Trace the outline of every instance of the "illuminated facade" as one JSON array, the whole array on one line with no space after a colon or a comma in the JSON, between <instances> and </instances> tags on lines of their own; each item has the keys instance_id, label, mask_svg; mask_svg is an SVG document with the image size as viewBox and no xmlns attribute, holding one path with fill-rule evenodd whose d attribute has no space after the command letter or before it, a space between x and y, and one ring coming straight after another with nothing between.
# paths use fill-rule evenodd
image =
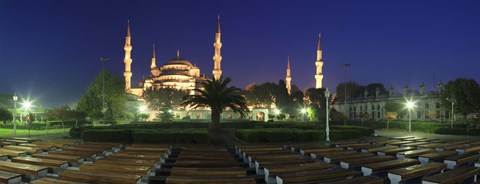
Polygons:
<instances>
[{"instance_id":1,"label":"illuminated facade","mask_svg":"<svg viewBox=\"0 0 480 184\"><path fill-rule=\"evenodd\" d=\"M151 62L150 67L150 76L139 83L137 88L131 88L131 82L132 72L131 67L132 61L131 54L132 48L131 40L130 23L128 23L124 49L125 53L124 61L125 65L124 78L125 76L125 92L141 97L146 89L152 89L171 88L179 90L185 90L193 94L193 90L200 88L199 84L208 78L204 75L201 75L200 68L193 64L189 61L180 57L180 53L177 49L177 56L174 58L167 61L158 68L156 62L155 45L153 45ZM222 47L220 29L220 20L218 17L217 27L214 45L214 57L213 55L214 65L213 75L217 80L223 74L220 65L222 58L220 51Z\"/></svg>"},{"instance_id":2,"label":"illuminated facade","mask_svg":"<svg viewBox=\"0 0 480 184\"><path fill-rule=\"evenodd\" d=\"M288 57L288 61L287 65L286 76L285 83L286 81L286 86L288 94L291 94L291 74L290 61L290 57Z\"/></svg>"},{"instance_id":3,"label":"illuminated facade","mask_svg":"<svg viewBox=\"0 0 480 184\"><path fill-rule=\"evenodd\" d=\"M318 40L317 53L317 59L315 63L316 69L316 73L315 77L316 83L315 89L316 87L318 89L323 87L322 80L323 82L323 73L322 68L323 70L322 52L321 46L320 35L319 36Z\"/></svg>"}]
</instances>

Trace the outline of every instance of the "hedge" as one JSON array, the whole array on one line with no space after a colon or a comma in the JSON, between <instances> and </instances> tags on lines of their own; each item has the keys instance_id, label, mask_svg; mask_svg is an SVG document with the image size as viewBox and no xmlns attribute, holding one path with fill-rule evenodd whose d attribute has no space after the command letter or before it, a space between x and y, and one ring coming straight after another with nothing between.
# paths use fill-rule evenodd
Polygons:
<instances>
[{"instance_id":1,"label":"hedge","mask_svg":"<svg viewBox=\"0 0 480 184\"><path fill-rule=\"evenodd\" d=\"M132 131L130 130L122 130L108 129L104 129L98 130L92 129L90 130L86 130L81 133L81 137L84 141L91 142L112 142L131 143L132 141Z\"/></svg>"},{"instance_id":2,"label":"hedge","mask_svg":"<svg viewBox=\"0 0 480 184\"><path fill-rule=\"evenodd\" d=\"M278 142L309 142L320 141L325 140L325 129L299 129L289 128L267 128L263 129L237 129L235 133L237 138L243 141L250 143L258 143L263 142L267 143ZM352 126L339 128L332 126L330 133L330 139L333 140L352 139L364 136L373 136L374 130L369 128L361 127L356 127Z\"/></svg>"},{"instance_id":3,"label":"hedge","mask_svg":"<svg viewBox=\"0 0 480 184\"><path fill-rule=\"evenodd\" d=\"M132 138L135 143L180 143L197 144L202 143L200 144L205 144L209 142L209 135L207 129L161 129L159 130L135 130L132 134Z\"/></svg>"},{"instance_id":4,"label":"hedge","mask_svg":"<svg viewBox=\"0 0 480 184\"><path fill-rule=\"evenodd\" d=\"M424 132L429 133L433 133L438 128L446 128L451 127L449 123L427 122L411 122L412 127L412 131ZM367 127L375 129L386 129L387 127L387 122L385 121L364 121L363 123L360 121L348 121L347 124L348 125L360 126ZM388 128L391 129L397 129L408 130L409 122L407 121L390 121L388 124ZM334 122L331 124L338 125L343 125L343 122Z\"/></svg>"},{"instance_id":5,"label":"hedge","mask_svg":"<svg viewBox=\"0 0 480 184\"><path fill-rule=\"evenodd\" d=\"M437 134L441 134L458 135L467 135L467 132L465 128L437 128L434 133Z\"/></svg>"},{"instance_id":6,"label":"hedge","mask_svg":"<svg viewBox=\"0 0 480 184\"><path fill-rule=\"evenodd\" d=\"M323 139L325 135L323 130L307 130L299 129L277 128L267 128L263 129L237 129L235 133L237 138L243 141L251 143L268 142L300 142L315 141L319 141Z\"/></svg>"},{"instance_id":7,"label":"hedge","mask_svg":"<svg viewBox=\"0 0 480 184\"><path fill-rule=\"evenodd\" d=\"M468 135L476 136L480 136L480 129L469 129L467 132Z\"/></svg>"}]
</instances>

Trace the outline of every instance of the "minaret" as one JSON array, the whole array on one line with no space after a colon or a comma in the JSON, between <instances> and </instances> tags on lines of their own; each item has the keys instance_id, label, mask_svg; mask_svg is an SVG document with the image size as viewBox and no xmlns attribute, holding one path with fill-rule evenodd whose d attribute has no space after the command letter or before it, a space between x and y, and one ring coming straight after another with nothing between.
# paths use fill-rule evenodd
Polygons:
<instances>
[{"instance_id":1,"label":"minaret","mask_svg":"<svg viewBox=\"0 0 480 184\"><path fill-rule=\"evenodd\" d=\"M151 69L154 69L156 67L156 63L155 48L155 44L153 44L152 52L151 67L150 65Z\"/></svg>"},{"instance_id":2,"label":"minaret","mask_svg":"<svg viewBox=\"0 0 480 184\"><path fill-rule=\"evenodd\" d=\"M286 86L288 94L291 94L291 74L290 61L290 57L288 57L288 61L286 73L286 77L285 82L286 80Z\"/></svg>"},{"instance_id":3,"label":"minaret","mask_svg":"<svg viewBox=\"0 0 480 184\"><path fill-rule=\"evenodd\" d=\"M218 15L217 26L215 41L214 46L215 49L213 58L214 62L214 69L212 72L215 79L218 80L221 76L222 75L221 64L222 57L220 51L220 50L222 46L221 40L220 23L220 18Z\"/></svg>"},{"instance_id":4,"label":"minaret","mask_svg":"<svg viewBox=\"0 0 480 184\"><path fill-rule=\"evenodd\" d=\"M322 88L323 73L322 70L323 66L322 55L321 43L320 41L321 35L319 34L317 50L317 59L315 63L316 69L316 73L315 77L316 81L316 88Z\"/></svg>"},{"instance_id":5,"label":"minaret","mask_svg":"<svg viewBox=\"0 0 480 184\"><path fill-rule=\"evenodd\" d=\"M125 79L125 91L128 92L130 91L131 87L131 75L132 77L131 66L132 61L131 56L131 52L132 48L131 43L130 24L128 20L127 26L127 30L124 49L125 51L125 55L124 59L125 67L124 75Z\"/></svg>"}]
</instances>

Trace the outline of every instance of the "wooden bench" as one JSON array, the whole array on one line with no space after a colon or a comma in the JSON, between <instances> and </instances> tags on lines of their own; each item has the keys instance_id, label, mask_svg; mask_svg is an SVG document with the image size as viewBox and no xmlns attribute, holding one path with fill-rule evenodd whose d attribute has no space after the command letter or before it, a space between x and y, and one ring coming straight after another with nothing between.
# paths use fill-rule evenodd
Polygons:
<instances>
[{"instance_id":1,"label":"wooden bench","mask_svg":"<svg viewBox=\"0 0 480 184\"><path fill-rule=\"evenodd\" d=\"M361 151L362 149L366 149L375 148L382 147L385 145L379 144L368 144L370 145L356 146L351 146L347 147L347 150L356 150Z\"/></svg>"},{"instance_id":2,"label":"wooden bench","mask_svg":"<svg viewBox=\"0 0 480 184\"><path fill-rule=\"evenodd\" d=\"M467 148L469 146L466 146L462 144L453 144L455 145L451 145L442 147L437 147L436 150L439 151L450 151L454 150Z\"/></svg>"},{"instance_id":3,"label":"wooden bench","mask_svg":"<svg viewBox=\"0 0 480 184\"><path fill-rule=\"evenodd\" d=\"M418 146L422 146L427 144L431 144L428 142L415 142L413 143L409 143L400 145L400 147L417 147L418 149Z\"/></svg>"},{"instance_id":4,"label":"wooden bench","mask_svg":"<svg viewBox=\"0 0 480 184\"><path fill-rule=\"evenodd\" d=\"M349 179L337 181L329 182L327 183L331 184L385 184L384 179L376 177L370 176L362 176L360 177L356 177Z\"/></svg>"},{"instance_id":5,"label":"wooden bench","mask_svg":"<svg viewBox=\"0 0 480 184\"><path fill-rule=\"evenodd\" d=\"M365 153L369 152L374 153L381 151L389 150L390 149L395 149L399 147L397 146L384 146L380 147L376 147L372 148L362 149L361 152Z\"/></svg>"},{"instance_id":6,"label":"wooden bench","mask_svg":"<svg viewBox=\"0 0 480 184\"><path fill-rule=\"evenodd\" d=\"M308 153L316 153L316 154L328 152L339 151L344 150L344 148L338 147L329 147L331 148L327 148L311 149L301 149L300 152L303 156L304 155Z\"/></svg>"},{"instance_id":7,"label":"wooden bench","mask_svg":"<svg viewBox=\"0 0 480 184\"><path fill-rule=\"evenodd\" d=\"M413 136L403 136L399 137L393 137L390 139L395 140L403 140L411 138L416 138Z\"/></svg>"},{"instance_id":8,"label":"wooden bench","mask_svg":"<svg viewBox=\"0 0 480 184\"><path fill-rule=\"evenodd\" d=\"M14 173L15 172L1 171L0 169L0 183L4 183L8 184L15 183L20 183L22 179L22 174Z\"/></svg>"},{"instance_id":9,"label":"wooden bench","mask_svg":"<svg viewBox=\"0 0 480 184\"><path fill-rule=\"evenodd\" d=\"M29 164L33 165L49 167L53 169L66 169L68 166L68 162L66 161L50 159L37 158L33 157L15 157L11 159L13 161L11 162L20 163Z\"/></svg>"},{"instance_id":10,"label":"wooden bench","mask_svg":"<svg viewBox=\"0 0 480 184\"><path fill-rule=\"evenodd\" d=\"M427 175L433 174L441 172L446 168L446 164L442 163L432 162L421 165L416 165L388 171L388 177L391 183L392 184L397 184L401 181L409 180Z\"/></svg>"},{"instance_id":11,"label":"wooden bench","mask_svg":"<svg viewBox=\"0 0 480 184\"><path fill-rule=\"evenodd\" d=\"M242 165L240 162L233 161L225 162L227 161L208 160L178 160L174 163L165 163L161 165L169 165L177 167L238 167Z\"/></svg>"},{"instance_id":12,"label":"wooden bench","mask_svg":"<svg viewBox=\"0 0 480 184\"><path fill-rule=\"evenodd\" d=\"M42 149L48 151L56 149L57 147L53 145L45 144L39 144L27 143L23 143L25 144L21 144L18 146L33 147L31 148Z\"/></svg>"},{"instance_id":13,"label":"wooden bench","mask_svg":"<svg viewBox=\"0 0 480 184\"><path fill-rule=\"evenodd\" d=\"M26 156L27 154L27 152L23 151L12 150L6 149L0 149L0 157L8 156L12 157L19 156Z\"/></svg>"},{"instance_id":14,"label":"wooden bench","mask_svg":"<svg viewBox=\"0 0 480 184\"><path fill-rule=\"evenodd\" d=\"M71 180L80 182L95 183L101 183L122 184L133 184L131 183L141 184L141 176L122 174L103 173L93 172L83 172L68 170L66 170L59 173L59 177L62 179Z\"/></svg>"},{"instance_id":15,"label":"wooden bench","mask_svg":"<svg viewBox=\"0 0 480 184\"><path fill-rule=\"evenodd\" d=\"M419 164L419 161L415 159L405 158L406 159L392 160L383 162L379 162L370 164L363 165L361 168L361 172L362 171L364 176L368 176L372 174L373 173L381 172L385 171L402 167L410 166L414 165Z\"/></svg>"},{"instance_id":16,"label":"wooden bench","mask_svg":"<svg viewBox=\"0 0 480 184\"><path fill-rule=\"evenodd\" d=\"M416 141L395 141L397 142L392 142L384 144L387 146L399 146L403 144L413 143Z\"/></svg>"},{"instance_id":17,"label":"wooden bench","mask_svg":"<svg viewBox=\"0 0 480 184\"><path fill-rule=\"evenodd\" d=\"M403 140L406 141L413 141L417 142L427 140L427 138L417 137L413 138L408 138Z\"/></svg>"},{"instance_id":18,"label":"wooden bench","mask_svg":"<svg viewBox=\"0 0 480 184\"><path fill-rule=\"evenodd\" d=\"M331 156L332 155L339 155L337 156L343 155L341 156L349 155L358 154L359 152L352 150L342 150L340 151L322 152L315 153L311 153L310 156L313 159L320 159Z\"/></svg>"},{"instance_id":19,"label":"wooden bench","mask_svg":"<svg viewBox=\"0 0 480 184\"><path fill-rule=\"evenodd\" d=\"M308 159L302 159L292 158L294 159L290 159L274 160L267 160L257 161L259 162L261 166L266 167L275 166L281 164L305 164L314 162L314 160Z\"/></svg>"},{"instance_id":20,"label":"wooden bench","mask_svg":"<svg viewBox=\"0 0 480 184\"><path fill-rule=\"evenodd\" d=\"M41 153L45 150L44 149L40 149L31 147L23 146L15 146L12 145L8 146L4 146L3 148L5 149L18 151L22 151L27 152L32 154L35 153Z\"/></svg>"},{"instance_id":21,"label":"wooden bench","mask_svg":"<svg viewBox=\"0 0 480 184\"><path fill-rule=\"evenodd\" d=\"M480 172L480 168L476 168L471 166L463 166L465 167L461 167L438 174L422 178L422 184L437 184L456 183L461 183L469 178L476 177Z\"/></svg>"},{"instance_id":22,"label":"wooden bench","mask_svg":"<svg viewBox=\"0 0 480 184\"><path fill-rule=\"evenodd\" d=\"M404 148L387 149L389 150L379 151L378 150L377 155L383 156L386 155L395 155L399 152L402 152L407 151L414 150L417 148L413 147L403 147Z\"/></svg>"},{"instance_id":23,"label":"wooden bench","mask_svg":"<svg viewBox=\"0 0 480 184\"><path fill-rule=\"evenodd\" d=\"M124 149L127 151L141 151L162 153L163 153L170 149L168 148L159 148L151 147L153 148L147 147L134 147L128 146Z\"/></svg>"},{"instance_id":24,"label":"wooden bench","mask_svg":"<svg viewBox=\"0 0 480 184\"><path fill-rule=\"evenodd\" d=\"M338 162L339 161L344 159L355 158L361 158L374 156L374 154L372 153L357 153L359 152L352 154L333 154L326 156L323 157L323 161L326 163Z\"/></svg>"},{"instance_id":25,"label":"wooden bench","mask_svg":"<svg viewBox=\"0 0 480 184\"><path fill-rule=\"evenodd\" d=\"M426 148L425 149L413 150L402 152L397 153L396 155L397 159L410 158L416 158L421 155L431 153L436 151L434 149Z\"/></svg>"},{"instance_id":26,"label":"wooden bench","mask_svg":"<svg viewBox=\"0 0 480 184\"><path fill-rule=\"evenodd\" d=\"M156 165L158 161L147 160L129 159L112 159L109 158L105 159L99 159L95 161L95 164L100 163L98 164L106 163L104 164L109 164L121 166L125 165L126 166L152 166Z\"/></svg>"},{"instance_id":27,"label":"wooden bench","mask_svg":"<svg viewBox=\"0 0 480 184\"><path fill-rule=\"evenodd\" d=\"M444 143L430 143L432 144L418 145L417 148L419 149L423 149L428 148L432 149L441 148L448 146L450 146L450 144Z\"/></svg>"},{"instance_id":28,"label":"wooden bench","mask_svg":"<svg viewBox=\"0 0 480 184\"><path fill-rule=\"evenodd\" d=\"M368 157L359 159L355 159L346 161L342 161L340 162L340 166L345 169L357 167L367 164L392 160L396 159L392 156L376 156L374 157Z\"/></svg>"},{"instance_id":29,"label":"wooden bench","mask_svg":"<svg viewBox=\"0 0 480 184\"><path fill-rule=\"evenodd\" d=\"M255 184L257 183L255 179L256 178L248 177L219 177L199 176L188 176L190 177L182 176L168 176L165 181L166 184L219 184L223 183L246 184Z\"/></svg>"},{"instance_id":30,"label":"wooden bench","mask_svg":"<svg viewBox=\"0 0 480 184\"><path fill-rule=\"evenodd\" d=\"M65 180L57 178L44 177L35 180L29 183L32 184L88 184L86 183L73 181L69 180Z\"/></svg>"},{"instance_id":31,"label":"wooden bench","mask_svg":"<svg viewBox=\"0 0 480 184\"><path fill-rule=\"evenodd\" d=\"M30 178L35 178L38 176L45 176L48 172L48 167L40 166L36 166L28 164L17 163L2 161L0 161L0 170L12 172L22 174L28 175L26 176Z\"/></svg>"},{"instance_id":32,"label":"wooden bench","mask_svg":"<svg viewBox=\"0 0 480 184\"><path fill-rule=\"evenodd\" d=\"M177 167L173 167L170 171L170 175L173 176L201 176L222 177L246 177L247 173L246 169L245 168L237 167L220 167L216 168L212 167L202 168Z\"/></svg>"},{"instance_id":33,"label":"wooden bench","mask_svg":"<svg viewBox=\"0 0 480 184\"><path fill-rule=\"evenodd\" d=\"M365 142L361 143L357 143L341 144L335 146L337 147L341 147L346 148L351 147L366 146L370 145L372 144L368 142Z\"/></svg>"},{"instance_id":34,"label":"wooden bench","mask_svg":"<svg viewBox=\"0 0 480 184\"><path fill-rule=\"evenodd\" d=\"M102 173L125 174L130 175L136 175L140 176L147 175L154 175L156 171L152 170L153 165L145 167L146 166L123 166L119 167L118 165L106 163L96 163L94 164L83 164L79 167L79 171L81 172Z\"/></svg>"},{"instance_id":35,"label":"wooden bench","mask_svg":"<svg viewBox=\"0 0 480 184\"><path fill-rule=\"evenodd\" d=\"M355 172L351 170L345 169L327 169L329 170L324 170L308 171L298 172L284 173L280 175L277 175L276 180L277 184L290 183L301 183L322 182L326 182L338 180L341 180L353 177L355 174Z\"/></svg>"},{"instance_id":36,"label":"wooden bench","mask_svg":"<svg viewBox=\"0 0 480 184\"><path fill-rule=\"evenodd\" d=\"M434 152L421 155L418 156L418 160L419 160L421 164L424 164L428 162L437 160L445 158L451 156L455 155L458 153L455 151L444 151L442 152Z\"/></svg>"},{"instance_id":37,"label":"wooden bench","mask_svg":"<svg viewBox=\"0 0 480 184\"><path fill-rule=\"evenodd\" d=\"M468 152L470 153L459 154L461 155L456 155L444 158L444 163L447 164L447 168L450 169L452 169L459 165L470 162L474 162L480 158L480 154L476 152Z\"/></svg>"},{"instance_id":38,"label":"wooden bench","mask_svg":"<svg viewBox=\"0 0 480 184\"><path fill-rule=\"evenodd\" d=\"M48 153L50 154L32 154L31 156L35 158L40 158L58 160L64 160L69 162L69 164L74 165L78 164L82 164L83 163L85 159L81 156L74 156L58 154L52 153Z\"/></svg>"},{"instance_id":39,"label":"wooden bench","mask_svg":"<svg viewBox=\"0 0 480 184\"><path fill-rule=\"evenodd\" d=\"M8 139L4 141L1 142L10 142L16 144L29 143L28 141L22 140Z\"/></svg>"},{"instance_id":40,"label":"wooden bench","mask_svg":"<svg viewBox=\"0 0 480 184\"><path fill-rule=\"evenodd\" d=\"M160 160L160 159L162 155L158 154L156 155L138 154L131 154L120 152L119 153L115 153L108 156L107 157L107 158L118 159L131 159L148 160Z\"/></svg>"},{"instance_id":41,"label":"wooden bench","mask_svg":"<svg viewBox=\"0 0 480 184\"><path fill-rule=\"evenodd\" d=\"M456 151L460 154L462 154L468 152L476 152L480 151L480 146L469 146L471 147L467 147L456 149Z\"/></svg>"},{"instance_id":42,"label":"wooden bench","mask_svg":"<svg viewBox=\"0 0 480 184\"><path fill-rule=\"evenodd\" d=\"M296 172L300 171L317 170L322 170L331 168L333 167L329 164L327 164L319 162L310 163L300 164L284 164L280 162L279 161L278 165L270 165L268 168L269 172L274 173Z\"/></svg>"}]
</instances>

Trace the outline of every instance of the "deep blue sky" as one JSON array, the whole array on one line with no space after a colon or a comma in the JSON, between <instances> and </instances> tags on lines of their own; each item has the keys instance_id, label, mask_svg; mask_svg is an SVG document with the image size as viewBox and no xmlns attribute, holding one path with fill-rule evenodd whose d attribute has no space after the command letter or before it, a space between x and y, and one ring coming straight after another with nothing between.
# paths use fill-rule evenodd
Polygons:
<instances>
[{"instance_id":1,"label":"deep blue sky","mask_svg":"<svg viewBox=\"0 0 480 184\"><path fill-rule=\"evenodd\" d=\"M101 68L98 57L110 57L106 67L118 75L123 75L123 46L127 19L131 20L133 52L133 83L139 82L144 74L148 76L152 42L157 46L157 65L161 65L165 60L175 57L177 48L181 50L181 56L198 65L203 73L210 75L213 67L213 45L217 14L221 15L223 51L222 73L232 78L234 85L244 88L248 84L284 79L287 56L292 58L292 82L302 89L314 87L314 79L317 35L321 31L324 54L324 84L332 89L345 79L341 62L353 65L348 70L348 77L361 84L380 82L399 90L404 83L417 89L420 82L424 82L429 90L434 90L434 80L448 81L460 77L473 78L480 82L480 1L434 0L384 1L358 0L276 1L243 0L227 1L199 0L151 1L102 1L94 0L84 1L44 0L40 1L12 0L1 0L0 8L0 93L19 93L25 96L29 95L48 107L74 103Z\"/></svg>"}]
</instances>

